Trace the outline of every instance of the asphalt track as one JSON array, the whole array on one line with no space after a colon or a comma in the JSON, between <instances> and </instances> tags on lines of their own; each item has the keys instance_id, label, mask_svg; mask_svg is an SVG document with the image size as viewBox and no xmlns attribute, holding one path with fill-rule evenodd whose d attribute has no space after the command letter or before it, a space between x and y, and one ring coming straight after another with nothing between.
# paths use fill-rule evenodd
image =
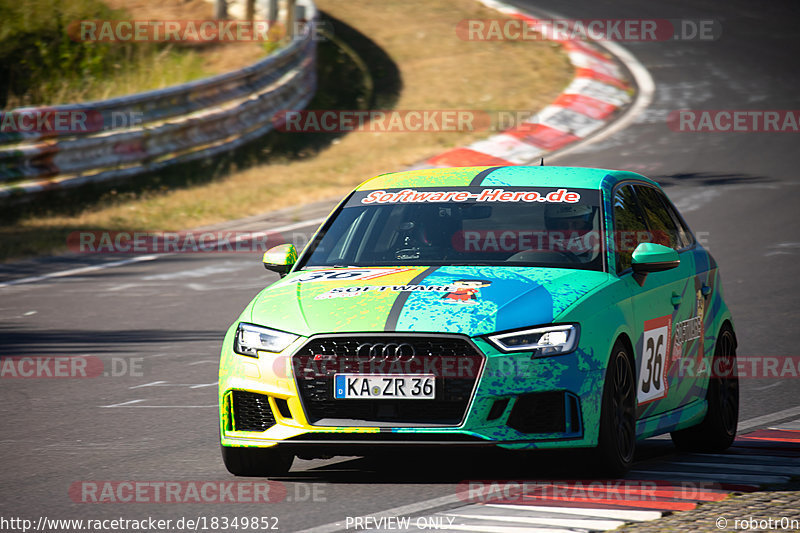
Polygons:
<instances>
[{"instance_id":1,"label":"asphalt track","mask_svg":"<svg viewBox=\"0 0 800 533\"><path fill-rule=\"evenodd\" d=\"M171 255L34 281L29 278L126 258L52 258L2 266L0 282L24 282L0 287L0 353L4 355L93 355L105 361L105 369L124 375L85 379L4 379L0 387L1 441L0 516L67 518L259 516L278 516L281 531L295 531L401 506L429 509L452 506L456 484L465 479L517 479L524 475L560 475L561 469L541 471L527 459L499 457L496 462L472 458L405 456L381 463L360 459L296 461L291 475L283 480L288 499L277 504L77 504L70 496L69 487L80 481L231 481L220 460L216 434L216 361L223 332L257 290L274 280L253 254ZM794 133L678 133L667 128L666 115L677 109L800 109L796 63L800 48L795 28L799 6L789 2L604 2L519 2L519 6L555 11L574 18L714 18L722 23L722 38L711 42L628 43L624 45L648 69L656 84L652 103L629 127L600 142L546 161L553 164L623 168L641 172L659 181L721 264L726 295L736 322L740 354L796 356L800 246L798 217L800 150ZM743 381L741 418L762 427L800 416L800 381L792 378ZM326 206L250 223L255 230L295 225L288 232L311 231L292 222L320 217ZM670 457L669 442L655 440L642 447L639 464L653 457Z\"/></svg>"}]
</instances>

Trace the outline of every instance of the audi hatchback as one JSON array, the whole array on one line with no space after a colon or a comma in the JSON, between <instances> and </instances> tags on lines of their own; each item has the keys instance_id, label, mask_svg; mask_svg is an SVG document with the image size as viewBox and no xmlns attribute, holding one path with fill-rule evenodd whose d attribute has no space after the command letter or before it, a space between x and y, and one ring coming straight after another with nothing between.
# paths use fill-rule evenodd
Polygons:
<instances>
[{"instance_id":1,"label":"audi hatchback","mask_svg":"<svg viewBox=\"0 0 800 533\"><path fill-rule=\"evenodd\" d=\"M368 453L390 446L495 446L510 449L581 448L596 456L604 474L622 474L632 462L637 440L670 432L677 447L699 450L723 450L735 437L738 413L738 382L735 375L735 337L731 315L724 301L717 265L656 182L631 172L583 168L516 166L419 170L382 175L364 182L342 201L300 254L288 243L264 253L264 265L281 277L258 294L227 331L222 349L219 378L219 406L222 453L227 470L236 475L277 475L289 470L293 458Z\"/></svg>"}]
</instances>

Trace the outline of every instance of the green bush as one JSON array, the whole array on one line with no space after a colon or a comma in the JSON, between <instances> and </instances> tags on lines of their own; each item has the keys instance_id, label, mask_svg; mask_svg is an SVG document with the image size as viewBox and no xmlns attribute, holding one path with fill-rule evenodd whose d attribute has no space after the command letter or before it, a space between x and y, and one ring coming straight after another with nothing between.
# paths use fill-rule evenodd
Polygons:
<instances>
[{"instance_id":1,"label":"green bush","mask_svg":"<svg viewBox=\"0 0 800 533\"><path fill-rule=\"evenodd\" d=\"M124 11L111 9L99 0L0 0L0 107L7 109L27 105L53 105L121 95L202 77L201 60L194 51L163 43L141 42L80 42L69 37L69 26L83 20L112 20L131 19Z\"/></svg>"}]
</instances>

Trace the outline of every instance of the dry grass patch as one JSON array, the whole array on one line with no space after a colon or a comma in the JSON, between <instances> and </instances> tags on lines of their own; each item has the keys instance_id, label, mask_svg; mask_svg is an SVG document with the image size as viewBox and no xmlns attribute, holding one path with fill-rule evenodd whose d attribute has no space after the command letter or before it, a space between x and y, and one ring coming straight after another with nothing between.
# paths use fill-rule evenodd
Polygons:
<instances>
[{"instance_id":1,"label":"dry grass patch","mask_svg":"<svg viewBox=\"0 0 800 533\"><path fill-rule=\"evenodd\" d=\"M394 108L404 110L537 110L551 102L572 79L572 68L566 56L559 48L548 42L467 42L459 39L455 31L456 23L465 18L497 18L498 14L479 5L473 0L347 0L318 0L319 7L369 37L395 61L401 73L403 89ZM200 226L264 212L274 209L342 195L356 184L376 174L400 169L450 148L489 135L488 131L465 132L352 133L341 137L312 157L289 161L271 157L270 162L232 173L218 180L202 185L123 198L72 216L55 215L18 220L18 229L52 234L62 228L173 230ZM9 228L0 228L0 237L5 233L10 237Z\"/></svg>"}]
</instances>

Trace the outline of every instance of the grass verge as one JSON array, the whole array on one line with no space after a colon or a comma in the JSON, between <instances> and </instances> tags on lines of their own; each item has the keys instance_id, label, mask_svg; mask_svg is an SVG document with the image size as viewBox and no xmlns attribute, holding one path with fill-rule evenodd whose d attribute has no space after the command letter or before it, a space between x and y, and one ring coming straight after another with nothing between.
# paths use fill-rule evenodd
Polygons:
<instances>
[{"instance_id":1,"label":"grass verge","mask_svg":"<svg viewBox=\"0 0 800 533\"><path fill-rule=\"evenodd\" d=\"M446 149L486 136L488 132L429 132L325 134L313 133L273 133L241 150L212 161L178 167L157 176L146 176L107 192L83 189L79 200L57 197L32 205L8 218L0 228L0 259L62 251L70 231L85 230L165 231L201 226L340 195L363 180L380 173L400 169ZM459 20L498 18L498 14L470 0L353 0L346 2L319 0L317 6L339 20L333 40L320 44L319 92L309 109L385 109L524 110L535 111L552 101L571 79L573 70L565 54L550 42L471 42L458 39L455 29ZM351 51L355 50L361 60L355 61Z\"/></svg>"},{"instance_id":2,"label":"grass verge","mask_svg":"<svg viewBox=\"0 0 800 533\"><path fill-rule=\"evenodd\" d=\"M140 0L134 3L127 0L0 0L0 108L9 109L24 106L52 105L104 99L166 87L242 67L262 56L275 43L163 43L143 41L82 42L77 39L79 20L200 20L213 18L213 5L203 0Z\"/></svg>"}]
</instances>

